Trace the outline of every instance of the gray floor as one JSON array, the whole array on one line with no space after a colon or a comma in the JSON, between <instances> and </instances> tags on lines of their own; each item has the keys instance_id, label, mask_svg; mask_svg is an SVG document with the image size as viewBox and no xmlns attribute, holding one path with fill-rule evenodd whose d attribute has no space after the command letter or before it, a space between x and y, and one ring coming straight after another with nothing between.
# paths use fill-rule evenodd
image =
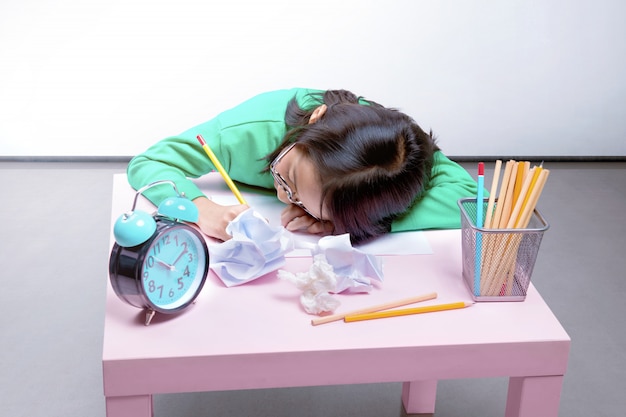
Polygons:
<instances>
[{"instance_id":1,"label":"gray floor","mask_svg":"<svg viewBox=\"0 0 626 417\"><path fill-rule=\"evenodd\" d=\"M112 182L112 174L124 171L124 163L69 163L1 162L0 167L0 216L2 220L0 236L0 415L8 417L104 417L105 411L101 375L101 354ZM551 175L538 207L552 225L544 238L532 280L572 338L572 349L561 402L560 417L623 416L626 405L623 383L626 378L626 251L626 163L546 163ZM168 395L155 397L155 417L324 416L397 417L403 415L400 399L400 383ZM506 379L444 381L439 384L436 417L503 416L506 390ZM463 164L473 170L475 164Z\"/></svg>"}]
</instances>

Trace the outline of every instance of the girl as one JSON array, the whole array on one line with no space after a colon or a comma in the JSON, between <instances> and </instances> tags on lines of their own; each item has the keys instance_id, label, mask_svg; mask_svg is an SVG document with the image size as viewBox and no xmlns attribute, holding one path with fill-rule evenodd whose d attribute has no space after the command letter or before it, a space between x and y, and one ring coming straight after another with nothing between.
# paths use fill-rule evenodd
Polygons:
<instances>
[{"instance_id":1,"label":"girl","mask_svg":"<svg viewBox=\"0 0 626 417\"><path fill-rule=\"evenodd\" d=\"M199 134L203 136L232 179L249 185L276 189L278 199L287 204L281 216L282 225L292 231L304 231L317 234L350 234L352 242L356 244L388 232L441 228L460 228L459 198L476 195L476 183L466 171L441 153L431 134L427 134L407 115L343 90L324 91L296 88L265 93L257 96L180 135L162 140L131 160L127 171L130 184L136 189L156 180L172 180L182 192L196 204L200 213L198 225L207 235L224 240L231 238L225 231L226 225L248 207L244 205L221 206L208 199L189 178L197 178L215 169L196 138ZM155 204L172 194L171 187L154 187L143 194Z\"/></svg>"}]
</instances>

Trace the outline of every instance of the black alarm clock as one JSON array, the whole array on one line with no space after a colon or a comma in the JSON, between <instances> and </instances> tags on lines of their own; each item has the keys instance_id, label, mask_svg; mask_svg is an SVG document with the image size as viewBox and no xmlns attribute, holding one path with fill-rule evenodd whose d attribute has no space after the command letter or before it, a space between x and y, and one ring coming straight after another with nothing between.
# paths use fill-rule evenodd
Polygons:
<instances>
[{"instance_id":1,"label":"black alarm clock","mask_svg":"<svg viewBox=\"0 0 626 417\"><path fill-rule=\"evenodd\" d=\"M121 300L133 306L146 310L145 325L149 325L155 313L171 314L180 312L194 302L204 286L209 268L209 254L206 242L201 233L186 222L196 222L198 218L198 210L192 202L179 193L174 183L170 181L157 181L138 190L131 210L118 218L114 226L115 242L111 251L109 262L109 276L113 290ZM166 199L159 205L156 213L152 215L142 211L135 211L138 196L148 189L162 184L170 184L176 192L177 196Z\"/></svg>"}]
</instances>

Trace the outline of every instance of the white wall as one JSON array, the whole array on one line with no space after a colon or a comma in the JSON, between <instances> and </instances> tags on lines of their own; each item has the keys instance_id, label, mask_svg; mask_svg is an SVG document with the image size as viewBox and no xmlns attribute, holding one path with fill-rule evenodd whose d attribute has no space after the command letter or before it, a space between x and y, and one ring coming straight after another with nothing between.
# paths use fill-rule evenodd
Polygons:
<instances>
[{"instance_id":1,"label":"white wall","mask_svg":"<svg viewBox=\"0 0 626 417\"><path fill-rule=\"evenodd\" d=\"M409 113L426 129L434 129L445 152L451 155L626 156L626 2L619 0L421 0L316 0L312 1L202 0L1 0L0 5L0 156L124 156L136 154L157 140L182 131L261 91L296 86L346 89Z\"/></svg>"}]
</instances>

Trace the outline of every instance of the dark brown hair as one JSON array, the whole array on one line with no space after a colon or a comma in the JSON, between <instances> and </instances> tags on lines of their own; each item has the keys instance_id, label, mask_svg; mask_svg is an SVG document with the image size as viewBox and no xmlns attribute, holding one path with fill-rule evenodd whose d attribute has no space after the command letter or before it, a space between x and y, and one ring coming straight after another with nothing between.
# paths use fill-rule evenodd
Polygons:
<instances>
[{"instance_id":1,"label":"dark brown hair","mask_svg":"<svg viewBox=\"0 0 626 417\"><path fill-rule=\"evenodd\" d=\"M285 118L287 124L290 128L279 148L267 157L270 162L284 147L293 142L315 164L322 189L322 201L327 210L322 214L324 218L332 219L336 234L349 233L353 243L359 243L390 231L393 219L408 210L414 200L423 190L430 176L434 151L438 149L431 134L424 132L412 118L394 109L387 108L374 102L366 101L346 90L330 90L318 97L318 101L328 106L326 112L316 123L308 124L313 109L301 109L294 98L288 105Z\"/></svg>"}]
</instances>

